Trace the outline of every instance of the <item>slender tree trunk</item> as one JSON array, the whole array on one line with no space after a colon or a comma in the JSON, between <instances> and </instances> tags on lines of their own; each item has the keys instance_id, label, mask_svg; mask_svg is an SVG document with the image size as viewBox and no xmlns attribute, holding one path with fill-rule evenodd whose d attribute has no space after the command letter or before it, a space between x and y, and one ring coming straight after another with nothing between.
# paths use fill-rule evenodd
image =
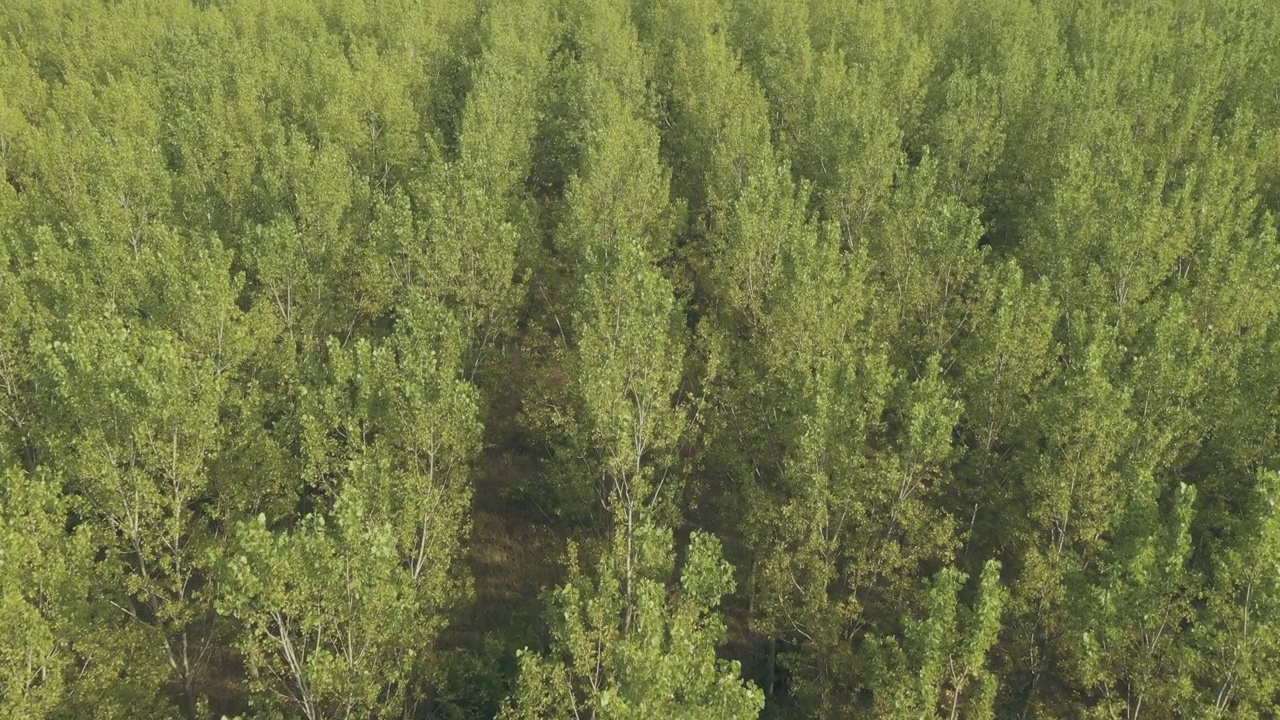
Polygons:
<instances>
[{"instance_id":1,"label":"slender tree trunk","mask_svg":"<svg viewBox=\"0 0 1280 720\"><path fill-rule=\"evenodd\" d=\"M766 699L771 699L773 696L775 680L776 651L776 638L771 636L769 642L764 692Z\"/></svg>"}]
</instances>

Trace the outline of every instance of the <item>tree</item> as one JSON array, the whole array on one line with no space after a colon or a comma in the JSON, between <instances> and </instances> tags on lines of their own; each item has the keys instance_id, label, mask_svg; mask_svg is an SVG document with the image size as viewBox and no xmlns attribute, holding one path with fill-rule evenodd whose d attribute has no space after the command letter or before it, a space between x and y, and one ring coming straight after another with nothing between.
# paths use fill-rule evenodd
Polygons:
<instances>
[{"instance_id":1,"label":"tree","mask_svg":"<svg viewBox=\"0 0 1280 720\"><path fill-rule=\"evenodd\" d=\"M924 618L903 618L903 639L872 636L867 641L868 688L873 696L872 712L875 717L966 718L993 718L998 678L989 666L987 655L998 638L1005 593L1000 584L1000 564L989 560L984 566L973 607L963 607L958 596L967 578L963 572L950 568L940 571L933 579L925 600Z\"/></svg>"},{"instance_id":2,"label":"tree","mask_svg":"<svg viewBox=\"0 0 1280 720\"><path fill-rule=\"evenodd\" d=\"M624 503L629 524L641 509L662 507L666 518L678 514L679 478L669 475L689 407L680 394L685 330L673 286L657 265L670 254L676 209L668 206L669 177L658 161L658 134L592 63L585 68L585 101L590 119L582 171L570 180L555 250L574 291L567 302L568 328L557 321L561 343L556 363L571 379L566 387L552 387L553 376L544 377L545 396L529 416L556 453L551 483L561 511L580 516L597 503L608 513L614 503ZM624 32L605 18L599 19L599 32Z\"/></svg>"},{"instance_id":3,"label":"tree","mask_svg":"<svg viewBox=\"0 0 1280 720\"><path fill-rule=\"evenodd\" d=\"M380 347L363 340L346 348L330 343L331 378L304 402L304 442L313 508L296 526L289 517L240 522L234 549L220 566L220 611L244 622L247 630L238 641L252 671L252 687L260 704L280 712L302 712L309 720L402 712L411 717L430 689L427 681L441 670L433 647L450 611L466 596L458 562L471 492L466 470L480 445L474 388L460 378L464 340L447 310L427 300L403 309L397 332Z\"/></svg>"},{"instance_id":4,"label":"tree","mask_svg":"<svg viewBox=\"0 0 1280 720\"><path fill-rule=\"evenodd\" d=\"M1279 707L1274 503L1280 459L1280 96L1280 5L1270 0L803 0L276 0L272 2L9 0L0 4L0 715L24 717L413 716L495 713L537 628L490 619L537 608L532 587L558 584L551 548L576 537L585 561L551 597L553 646L531 654L507 713L713 714L758 712L739 674L761 687L771 716L1268 717Z\"/></svg>"},{"instance_id":5,"label":"tree","mask_svg":"<svg viewBox=\"0 0 1280 720\"><path fill-rule=\"evenodd\" d=\"M0 716L7 719L164 717L165 709L158 689L169 671L146 627L130 622L112 603L122 600L118 594L104 597L102 591L127 579L111 565L94 562L98 540L92 526L83 524L67 531L71 503L60 491L59 484L43 469L34 474L13 466L4 472L0 500L0 667Z\"/></svg>"},{"instance_id":6,"label":"tree","mask_svg":"<svg viewBox=\"0 0 1280 720\"><path fill-rule=\"evenodd\" d=\"M569 580L548 595L548 617L552 638L551 653L542 656L526 649L521 653L518 686L499 716L504 720L543 718L640 718L659 717L725 720L755 718L764 704L760 690L740 680L738 663L717 659L716 647L725 629L714 608L733 588L732 569L722 558L717 539L696 531L690 538L677 586L672 588L674 563L671 533L646 521L627 532L615 532L600 557L593 578L579 568L577 546L569 546Z\"/></svg>"}]
</instances>

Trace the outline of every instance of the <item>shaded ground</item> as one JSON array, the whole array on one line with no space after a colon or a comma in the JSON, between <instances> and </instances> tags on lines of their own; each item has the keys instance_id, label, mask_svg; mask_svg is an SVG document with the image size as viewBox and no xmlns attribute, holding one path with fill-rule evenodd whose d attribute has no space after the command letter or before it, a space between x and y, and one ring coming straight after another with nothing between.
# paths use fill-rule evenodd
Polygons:
<instances>
[{"instance_id":1,"label":"shaded ground","mask_svg":"<svg viewBox=\"0 0 1280 720\"><path fill-rule=\"evenodd\" d=\"M438 714L447 717L492 719L516 676L516 653L520 648L544 649L547 641L543 619L542 592L561 581L565 538L556 530L551 517L520 489L540 472L541 455L523 442L517 421L520 410L520 388L499 387L506 378L489 379L485 395L492 403L485 419L485 448L475 467L471 530L465 560L473 582L471 602L462 609L438 644L453 655ZM519 357L508 357L504 362L519 363Z\"/></svg>"}]
</instances>

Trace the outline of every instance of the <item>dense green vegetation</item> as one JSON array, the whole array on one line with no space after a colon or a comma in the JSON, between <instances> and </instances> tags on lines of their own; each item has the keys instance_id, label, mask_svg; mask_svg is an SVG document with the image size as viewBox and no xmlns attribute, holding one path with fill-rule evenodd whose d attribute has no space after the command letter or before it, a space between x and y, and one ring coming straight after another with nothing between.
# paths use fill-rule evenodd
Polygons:
<instances>
[{"instance_id":1,"label":"dense green vegetation","mask_svg":"<svg viewBox=\"0 0 1280 720\"><path fill-rule=\"evenodd\" d=\"M4 0L0 11L0 719L425 718L728 720L742 718L1280 718L1280 2L1247 0Z\"/></svg>"}]
</instances>

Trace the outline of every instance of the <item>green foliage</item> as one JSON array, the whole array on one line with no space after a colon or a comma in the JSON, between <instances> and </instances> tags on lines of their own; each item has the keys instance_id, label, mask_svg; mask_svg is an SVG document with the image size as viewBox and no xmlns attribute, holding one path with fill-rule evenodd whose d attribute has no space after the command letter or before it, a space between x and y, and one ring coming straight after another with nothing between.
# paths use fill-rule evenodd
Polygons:
<instances>
[{"instance_id":1,"label":"green foliage","mask_svg":"<svg viewBox=\"0 0 1280 720\"><path fill-rule=\"evenodd\" d=\"M948 567L933 578L924 601L924 618L904 618L903 639L870 637L867 646L869 677L867 686L874 698L871 712L874 717L907 717L992 718L998 679L989 668L987 654L998 639L1004 594L1000 586L1000 564L989 560L983 568L977 595L971 608L960 605L958 595L968 577L962 572Z\"/></svg>"},{"instance_id":2,"label":"green foliage","mask_svg":"<svg viewBox=\"0 0 1280 720\"><path fill-rule=\"evenodd\" d=\"M670 253L676 208L668 206L669 177L658 161L658 135L637 107L600 74L612 54L631 50L626 42L583 57L583 99L586 121L581 171L568 181L554 252L561 273L572 280L574 292L564 299L564 324L555 308L559 348L541 381L546 396L529 413L557 457L551 470L552 492L559 510L572 517L590 510L597 502L607 511L617 500L631 509L664 505L669 513L676 509L669 497L680 494L677 481L665 486L687 411L679 395L685 329L672 283L656 265ZM612 23L605 17L581 28L588 41L598 40L587 32L627 34L625 22L615 16Z\"/></svg>"},{"instance_id":3,"label":"green foliage","mask_svg":"<svg viewBox=\"0 0 1280 720\"><path fill-rule=\"evenodd\" d=\"M580 570L576 546L569 546L569 581L549 594L548 618L552 636L552 654L544 656L525 650L521 654L518 686L499 717L504 719L592 717L605 718L703 718L722 720L757 717L764 700L758 689L740 680L738 663L716 659L716 647L725 629L715 609L722 596L733 590L732 569L722 558L718 541L703 533L692 533L677 583L673 579L674 562L671 533L644 522L630 534L616 533L595 567L594 578Z\"/></svg>"},{"instance_id":4,"label":"green foliage","mask_svg":"<svg viewBox=\"0 0 1280 720\"><path fill-rule=\"evenodd\" d=\"M438 614L438 600L401 561L396 545L396 527L371 521L358 489L343 494L334 510L332 531L321 517L308 517L297 531L275 537L261 521L240 526L235 554L224 571L225 596L219 611L244 621L249 633L242 643L251 688L263 697L265 708L280 705L279 715L299 713L311 720L356 714L393 714L416 702L411 684L439 624L421 620Z\"/></svg>"},{"instance_id":5,"label":"green foliage","mask_svg":"<svg viewBox=\"0 0 1280 720\"><path fill-rule=\"evenodd\" d=\"M303 449L314 509L294 528L272 533L264 516L238 524L235 546L216 573L221 581L220 612L243 621L248 629L239 644L250 668L250 686L266 706L316 719L403 710L411 716L422 698L421 682L439 671L433 643L464 589L456 567L470 493L465 471L480 442L474 388L460 379L462 344L446 310L426 302L404 309L396 333L378 348L363 339L346 348L330 343L331 376L320 391L303 397Z\"/></svg>"},{"instance_id":6,"label":"green foliage","mask_svg":"<svg viewBox=\"0 0 1280 720\"><path fill-rule=\"evenodd\" d=\"M0 667L0 718L119 718L164 716L158 689L167 669L146 629L128 621L115 604L129 601L114 589L122 579L114 566L94 562L94 541L91 527L81 526L69 533L65 529L69 504L52 478L30 475L15 467L4 472L0 501Z\"/></svg>"},{"instance_id":7,"label":"green foliage","mask_svg":"<svg viewBox=\"0 0 1280 720\"><path fill-rule=\"evenodd\" d=\"M1269 0L550 0L7 0L0 20L0 718L425 717L750 717L1269 718L1280 708L1280 486L1280 4ZM536 590L548 587L546 638ZM569 545L567 577L553 557Z\"/></svg>"}]
</instances>

